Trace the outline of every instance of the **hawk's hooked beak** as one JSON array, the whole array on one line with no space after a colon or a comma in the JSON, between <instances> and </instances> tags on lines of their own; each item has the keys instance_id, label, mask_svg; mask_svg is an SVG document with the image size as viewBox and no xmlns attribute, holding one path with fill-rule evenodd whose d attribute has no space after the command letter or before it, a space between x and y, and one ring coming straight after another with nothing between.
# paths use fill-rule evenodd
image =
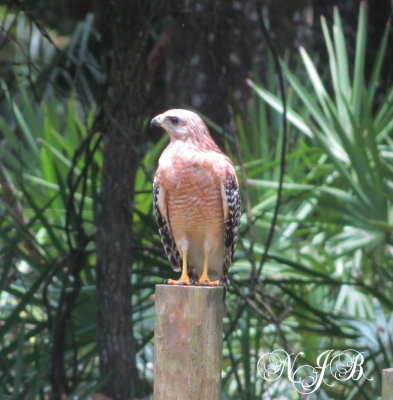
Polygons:
<instances>
[{"instance_id":1,"label":"hawk's hooked beak","mask_svg":"<svg viewBox=\"0 0 393 400\"><path fill-rule=\"evenodd\" d=\"M155 117L151 120L150 125L151 127L156 126L160 126L162 125L162 121L163 119L161 114Z\"/></svg>"}]
</instances>

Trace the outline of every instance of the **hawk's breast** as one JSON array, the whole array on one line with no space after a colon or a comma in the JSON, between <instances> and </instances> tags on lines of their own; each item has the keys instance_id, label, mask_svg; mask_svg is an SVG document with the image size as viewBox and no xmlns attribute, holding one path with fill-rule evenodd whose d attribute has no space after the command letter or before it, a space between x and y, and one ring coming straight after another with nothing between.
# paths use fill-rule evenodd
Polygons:
<instances>
[{"instance_id":1,"label":"hawk's breast","mask_svg":"<svg viewBox=\"0 0 393 400\"><path fill-rule=\"evenodd\" d=\"M190 232L205 232L211 230L219 231L223 236L223 216L220 184L207 158L196 155L186 160L182 158L174 156L171 170L163 174L165 183L163 183L166 189L169 216L173 230L184 230Z\"/></svg>"},{"instance_id":2,"label":"hawk's breast","mask_svg":"<svg viewBox=\"0 0 393 400\"><path fill-rule=\"evenodd\" d=\"M164 187L169 219L175 241L181 253L181 247L185 242L189 252L190 260L197 258L194 262L198 270L202 267L203 255L206 251L210 252L217 261L216 269L222 268L224 241L224 218L221 191L220 173L224 174L224 169L217 160L217 156L211 156L208 152L188 153L171 152L163 155L160 161L160 184Z\"/></svg>"}]
</instances>

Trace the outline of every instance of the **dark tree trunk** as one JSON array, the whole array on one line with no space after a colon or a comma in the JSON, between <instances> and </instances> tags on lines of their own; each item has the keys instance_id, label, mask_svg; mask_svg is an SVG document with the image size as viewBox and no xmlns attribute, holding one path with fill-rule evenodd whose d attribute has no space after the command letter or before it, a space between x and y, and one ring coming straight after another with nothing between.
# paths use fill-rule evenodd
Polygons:
<instances>
[{"instance_id":1,"label":"dark tree trunk","mask_svg":"<svg viewBox=\"0 0 393 400\"><path fill-rule=\"evenodd\" d=\"M141 1L119 0L114 1L100 0L97 4L98 21L103 38L103 63L109 65L110 72L102 106L103 120L104 157L101 193L101 205L97 236L98 334L101 376L111 376L105 384L103 391L107 396L117 400L126 400L134 397L137 378L135 362L135 345L133 337L132 310L131 266L133 257L132 244L132 224L133 192L135 175L138 164L138 146L141 132L142 120L145 115L147 30L149 23L150 1Z\"/></svg>"}]
</instances>

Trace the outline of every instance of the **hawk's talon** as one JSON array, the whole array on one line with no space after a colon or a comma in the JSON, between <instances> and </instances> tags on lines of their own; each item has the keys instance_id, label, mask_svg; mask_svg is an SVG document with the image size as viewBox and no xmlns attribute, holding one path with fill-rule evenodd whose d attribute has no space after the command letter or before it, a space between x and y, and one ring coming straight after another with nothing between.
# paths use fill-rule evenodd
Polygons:
<instances>
[{"instance_id":1,"label":"hawk's talon","mask_svg":"<svg viewBox=\"0 0 393 400\"><path fill-rule=\"evenodd\" d=\"M222 286L222 282L219 280L212 281L208 278L202 277L196 282L195 281L195 285L200 286Z\"/></svg>"},{"instance_id":2,"label":"hawk's talon","mask_svg":"<svg viewBox=\"0 0 393 400\"><path fill-rule=\"evenodd\" d=\"M209 252L206 252L205 255L204 263L203 267L203 271L199 279L195 284L199 286L220 286L221 284L220 280L212 281L210 280L208 274L208 264Z\"/></svg>"},{"instance_id":3,"label":"hawk's talon","mask_svg":"<svg viewBox=\"0 0 393 400\"><path fill-rule=\"evenodd\" d=\"M189 277L188 273L187 272L187 252L183 250L183 255L182 272L180 277L178 280L168 279L166 283L172 285L182 285L189 286L193 284L193 282Z\"/></svg>"},{"instance_id":4,"label":"hawk's talon","mask_svg":"<svg viewBox=\"0 0 393 400\"><path fill-rule=\"evenodd\" d=\"M183 285L190 286L192 283L190 279L177 279L179 280L168 279L167 282L167 284L172 285Z\"/></svg>"}]
</instances>

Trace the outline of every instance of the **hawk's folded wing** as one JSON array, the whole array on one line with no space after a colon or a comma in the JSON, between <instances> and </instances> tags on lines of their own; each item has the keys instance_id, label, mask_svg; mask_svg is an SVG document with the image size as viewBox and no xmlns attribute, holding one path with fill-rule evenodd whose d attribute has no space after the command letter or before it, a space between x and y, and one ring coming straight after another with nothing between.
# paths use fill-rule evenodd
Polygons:
<instances>
[{"instance_id":1,"label":"hawk's folded wing","mask_svg":"<svg viewBox=\"0 0 393 400\"><path fill-rule=\"evenodd\" d=\"M167 256L174 271L181 271L182 261L182 257L177 249L176 245L171 228L170 223L168 216L166 203L165 198L165 192L163 188L162 189L155 178L153 185L153 205L156 218L158 222L159 229L159 233Z\"/></svg>"},{"instance_id":2,"label":"hawk's folded wing","mask_svg":"<svg viewBox=\"0 0 393 400\"><path fill-rule=\"evenodd\" d=\"M241 210L240 209L240 196L239 187L234 168L231 164L231 167L222 186L222 196L224 216L224 257L223 274L226 280L227 278L229 267L233 260L236 244L238 240L239 234Z\"/></svg>"}]
</instances>

